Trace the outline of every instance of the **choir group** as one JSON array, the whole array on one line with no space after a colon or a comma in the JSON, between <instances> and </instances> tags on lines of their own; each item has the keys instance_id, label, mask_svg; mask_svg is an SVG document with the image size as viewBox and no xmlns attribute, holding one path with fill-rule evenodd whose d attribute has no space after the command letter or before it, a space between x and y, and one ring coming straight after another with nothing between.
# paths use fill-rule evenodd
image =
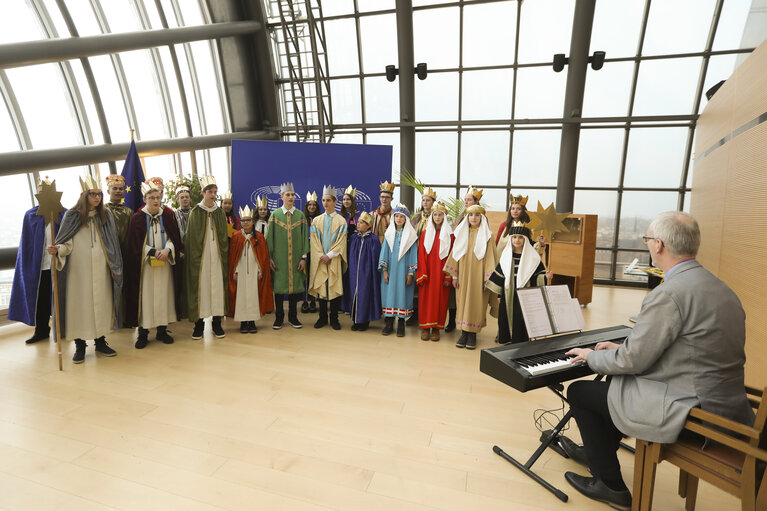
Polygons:
<instances>
[{"instance_id":1,"label":"choir group","mask_svg":"<svg viewBox=\"0 0 767 511\"><path fill-rule=\"evenodd\" d=\"M111 357L117 353L106 343L106 335L115 328L137 328L136 349L146 348L151 329L156 329L155 339L169 345L174 342L167 326L185 317L194 324L192 339L202 339L206 317L216 338L224 337L223 316L239 322L241 333L257 333L256 323L266 314L274 312L273 330L286 324L302 329L297 311L319 314L313 328L341 329L339 313L350 314L353 331L367 331L370 323L384 317L383 335L404 336L406 325L419 325L423 341L440 341L440 331L461 330L456 347L476 349L476 336L487 323L487 312L498 319L498 343L528 341L515 289L543 285L551 275L540 261L545 239L533 244L525 196L511 195L508 215L494 236L480 201L483 191L471 185L464 199L464 211L450 224L447 208L429 187L423 191L421 209L412 215L404 204L391 207L395 183L380 183L380 206L371 212L357 211L354 186L346 187L337 213L338 190L326 185L319 199L315 191L307 193L303 212L295 207L296 192L291 182L280 185L281 207L269 212L266 197L259 197L253 210L248 205L235 214L231 192L225 193L218 206L218 190L214 176L201 176L202 201L193 207L189 187L175 189L179 207L175 211L162 204L164 184L161 178L150 178L140 186L145 205L135 212L124 205L125 179L112 173L106 180L109 201L105 203L98 177L81 179L82 192L75 206L61 216L54 241L49 226L34 206L25 216L8 317L36 327L28 344L50 337L51 271L58 271L59 335L75 341L74 363L84 362L87 339L93 339L96 352ZM287 319L283 303L288 298Z\"/></svg>"}]
</instances>

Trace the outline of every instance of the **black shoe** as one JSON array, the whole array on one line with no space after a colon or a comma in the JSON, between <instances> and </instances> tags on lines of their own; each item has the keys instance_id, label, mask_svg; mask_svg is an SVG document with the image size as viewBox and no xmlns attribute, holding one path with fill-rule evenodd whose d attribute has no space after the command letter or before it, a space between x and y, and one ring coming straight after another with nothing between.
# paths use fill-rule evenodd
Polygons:
<instances>
[{"instance_id":1,"label":"black shoe","mask_svg":"<svg viewBox=\"0 0 767 511\"><path fill-rule=\"evenodd\" d=\"M27 344L32 344L42 340L50 338L49 337L49 332L38 332L36 331L31 338L28 339L24 342Z\"/></svg>"},{"instance_id":2,"label":"black shoe","mask_svg":"<svg viewBox=\"0 0 767 511\"><path fill-rule=\"evenodd\" d=\"M170 336L167 330L167 326L157 326L156 340L160 341L165 344L171 344L175 342L172 336Z\"/></svg>"},{"instance_id":3,"label":"black shoe","mask_svg":"<svg viewBox=\"0 0 767 511\"><path fill-rule=\"evenodd\" d=\"M148 338L149 330L139 327L138 332L137 339L134 345L136 349L142 349L146 347L148 343Z\"/></svg>"},{"instance_id":4,"label":"black shoe","mask_svg":"<svg viewBox=\"0 0 767 511\"><path fill-rule=\"evenodd\" d=\"M588 458L584 447L575 443L569 438L565 436L560 436L556 441L568 457L574 461L588 468Z\"/></svg>"},{"instance_id":5,"label":"black shoe","mask_svg":"<svg viewBox=\"0 0 767 511\"><path fill-rule=\"evenodd\" d=\"M361 323L356 326L358 327L357 330L360 331L366 331L369 327L369 322L364 322L366 323Z\"/></svg>"},{"instance_id":6,"label":"black shoe","mask_svg":"<svg viewBox=\"0 0 767 511\"><path fill-rule=\"evenodd\" d=\"M308 302L304 301L301 306L301 312L304 313L308 313L309 311L309 306Z\"/></svg>"},{"instance_id":7,"label":"black shoe","mask_svg":"<svg viewBox=\"0 0 767 511\"><path fill-rule=\"evenodd\" d=\"M447 333L451 332L456 329L456 321L455 323L456 315L456 309L449 309L448 312L448 323L445 327L445 332Z\"/></svg>"},{"instance_id":8,"label":"black shoe","mask_svg":"<svg viewBox=\"0 0 767 511\"><path fill-rule=\"evenodd\" d=\"M359 327L360 326L356 323L353 323L351 327L351 330L354 331L358 331Z\"/></svg>"},{"instance_id":9,"label":"black shoe","mask_svg":"<svg viewBox=\"0 0 767 511\"><path fill-rule=\"evenodd\" d=\"M251 334L256 334L258 330L254 320L249 322L248 333Z\"/></svg>"},{"instance_id":10,"label":"black shoe","mask_svg":"<svg viewBox=\"0 0 767 511\"><path fill-rule=\"evenodd\" d=\"M327 317L323 316L320 316L314 325L314 328L318 329L323 327L327 325L328 323Z\"/></svg>"},{"instance_id":11,"label":"black shoe","mask_svg":"<svg viewBox=\"0 0 767 511\"><path fill-rule=\"evenodd\" d=\"M340 330L341 328L341 326L337 317L330 319L330 324L333 330Z\"/></svg>"},{"instance_id":12,"label":"black shoe","mask_svg":"<svg viewBox=\"0 0 767 511\"><path fill-rule=\"evenodd\" d=\"M85 355L85 349L86 351L87 344L84 340L80 339L75 339L76 350L72 360L73 360L73 363L78 364L83 363Z\"/></svg>"},{"instance_id":13,"label":"black shoe","mask_svg":"<svg viewBox=\"0 0 767 511\"><path fill-rule=\"evenodd\" d=\"M216 319L216 317L214 317L212 321L212 329L214 334L216 338L221 338L225 337L226 334L221 325L221 318Z\"/></svg>"},{"instance_id":14,"label":"black shoe","mask_svg":"<svg viewBox=\"0 0 767 511\"><path fill-rule=\"evenodd\" d=\"M385 325L383 329L382 330L382 335L390 335L394 330L394 326L393 326L395 318L391 317L387 317L383 320L385 321Z\"/></svg>"},{"instance_id":15,"label":"black shoe","mask_svg":"<svg viewBox=\"0 0 767 511\"><path fill-rule=\"evenodd\" d=\"M632 497L629 490L618 491L610 489L601 479L594 477L585 477L569 471L565 473L565 478L571 486L584 495L592 499L605 503L615 509L628 511L631 507L632 503Z\"/></svg>"},{"instance_id":16,"label":"black shoe","mask_svg":"<svg viewBox=\"0 0 767 511\"><path fill-rule=\"evenodd\" d=\"M456 343L456 347L461 348L465 348L467 344L467 332L462 331L460 336L457 342Z\"/></svg>"},{"instance_id":17,"label":"black shoe","mask_svg":"<svg viewBox=\"0 0 767 511\"><path fill-rule=\"evenodd\" d=\"M244 321L240 323L240 327L239 332L243 334L248 333L249 323L250 322Z\"/></svg>"},{"instance_id":18,"label":"black shoe","mask_svg":"<svg viewBox=\"0 0 767 511\"><path fill-rule=\"evenodd\" d=\"M405 323L406 323L405 319L401 318L399 318L397 324L397 329L396 333L397 337L404 337L405 335Z\"/></svg>"},{"instance_id":19,"label":"black shoe","mask_svg":"<svg viewBox=\"0 0 767 511\"><path fill-rule=\"evenodd\" d=\"M95 350L96 352L108 357L112 357L117 355L117 352L110 347L108 345L106 341L104 335L102 337L95 339Z\"/></svg>"},{"instance_id":20,"label":"black shoe","mask_svg":"<svg viewBox=\"0 0 767 511\"><path fill-rule=\"evenodd\" d=\"M284 319L284 312L282 315L278 313L275 317L275 320L272 327L274 330L278 330L282 328Z\"/></svg>"},{"instance_id":21,"label":"black shoe","mask_svg":"<svg viewBox=\"0 0 767 511\"><path fill-rule=\"evenodd\" d=\"M288 320L288 324L292 327L298 329L302 328L303 327L302 323L298 320L297 315L293 316L289 315Z\"/></svg>"},{"instance_id":22,"label":"black shoe","mask_svg":"<svg viewBox=\"0 0 767 511\"><path fill-rule=\"evenodd\" d=\"M204 320L202 319L198 319L195 323L194 329L192 335L192 339L197 340L202 339L204 330Z\"/></svg>"},{"instance_id":23,"label":"black shoe","mask_svg":"<svg viewBox=\"0 0 767 511\"><path fill-rule=\"evenodd\" d=\"M467 335L466 346L464 347L468 350L472 350L476 349L476 333L470 332Z\"/></svg>"}]
</instances>

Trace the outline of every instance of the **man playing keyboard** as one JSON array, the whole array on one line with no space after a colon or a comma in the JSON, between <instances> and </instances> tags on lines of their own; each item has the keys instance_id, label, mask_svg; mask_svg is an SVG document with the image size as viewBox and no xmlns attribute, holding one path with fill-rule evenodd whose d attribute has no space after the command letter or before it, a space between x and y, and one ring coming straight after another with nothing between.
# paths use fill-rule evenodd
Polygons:
<instances>
[{"instance_id":1,"label":"man playing keyboard","mask_svg":"<svg viewBox=\"0 0 767 511\"><path fill-rule=\"evenodd\" d=\"M584 361L597 373L611 376L607 381L576 381L568 387L568 399L583 440L583 451L573 458L586 460L593 478L566 471L565 478L580 493L618 509L630 509L631 495L622 478L617 453L618 446L623 435L660 443L676 442L691 408L697 407L749 425L753 423L754 415L744 392L745 334L745 314L739 300L732 290L695 260L700 243L700 230L695 219L683 212L667 212L659 215L652 221L644 238L654 263L666 273L665 281L646 296L633 331L622 345L607 342L596 345L595 350L575 348L568 352L575 364Z\"/></svg>"}]
</instances>

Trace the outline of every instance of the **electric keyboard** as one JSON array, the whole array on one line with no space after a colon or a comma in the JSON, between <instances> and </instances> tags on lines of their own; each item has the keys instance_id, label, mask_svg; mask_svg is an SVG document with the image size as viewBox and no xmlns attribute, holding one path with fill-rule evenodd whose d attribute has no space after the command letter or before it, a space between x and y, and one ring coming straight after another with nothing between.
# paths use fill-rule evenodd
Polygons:
<instances>
[{"instance_id":1,"label":"electric keyboard","mask_svg":"<svg viewBox=\"0 0 767 511\"><path fill-rule=\"evenodd\" d=\"M510 344L482 350L480 358L480 371L522 392L555 384L593 374L593 372L585 362L573 364L564 353L573 348L592 348L600 342L608 342L622 343L633 329L622 325L600 329L580 332L515 344Z\"/></svg>"}]
</instances>

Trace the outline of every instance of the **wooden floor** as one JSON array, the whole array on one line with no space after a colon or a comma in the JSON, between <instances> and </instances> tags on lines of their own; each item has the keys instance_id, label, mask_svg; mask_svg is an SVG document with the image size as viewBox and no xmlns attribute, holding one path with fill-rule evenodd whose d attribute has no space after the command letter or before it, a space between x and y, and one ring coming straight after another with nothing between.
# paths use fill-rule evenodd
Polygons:
<instances>
[{"instance_id":1,"label":"wooden floor","mask_svg":"<svg viewBox=\"0 0 767 511\"><path fill-rule=\"evenodd\" d=\"M314 318L304 314L305 329L271 330L272 316L260 320L258 335L241 335L229 320L225 339L191 340L191 325L185 322L171 326L176 343L168 346L152 341L145 350L134 350L132 334L124 330L107 338L120 354L114 358L96 357L90 345L84 365L72 365L73 345L66 343L63 373L58 371L53 343L23 344L31 329L14 324L0 328L0 510L178 509L297 510L324 509L363 510L577 510L608 509L572 491L562 476L567 469L586 474L584 468L548 450L534 466L538 473L571 496L566 505L492 452L494 443L521 460L529 457L540 435L534 424L534 410L561 408L561 402L546 389L521 394L478 371L479 353L455 348L456 333L446 335L440 343L420 341L416 328L409 328L406 338L380 336L380 323L365 333L351 332L348 318L342 318L343 331L311 329ZM589 328L622 324L638 310L645 291L604 287L595 289L595 301L584 310ZM655 501L655 510L683 510L683 501L675 495L677 475L668 465L660 466ZM734 499L702 482L697 509L722 511L739 507ZM619 453L627 485L632 486L632 455ZM496 328L493 324L479 335L480 348L492 346ZM568 435L580 439L574 422Z\"/></svg>"}]
</instances>

